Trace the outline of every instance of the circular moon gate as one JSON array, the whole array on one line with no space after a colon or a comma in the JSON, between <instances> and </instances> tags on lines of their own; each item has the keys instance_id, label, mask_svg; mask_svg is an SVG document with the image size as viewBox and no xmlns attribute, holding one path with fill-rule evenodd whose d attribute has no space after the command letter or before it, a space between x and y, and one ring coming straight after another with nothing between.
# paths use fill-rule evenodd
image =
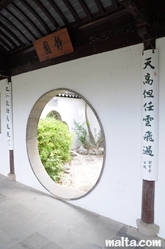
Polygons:
<instances>
[{"instance_id":1,"label":"circular moon gate","mask_svg":"<svg viewBox=\"0 0 165 249\"><path fill-rule=\"evenodd\" d=\"M105 139L103 129L100 121L95 111L91 105L82 96L74 91L64 88L66 89L60 89L52 90L48 92L39 98L33 107L31 111L28 119L27 126L26 138L28 158L29 158L30 164L33 171L38 180L44 188L57 198L72 200L80 198L90 193L98 183L100 179L103 169L105 157ZM77 189L60 185L54 182L47 173L43 165L42 164L38 150L37 132L39 119L42 112L47 103L54 97L59 94L60 94L67 91L74 93L82 98L90 107L95 115L100 127L101 131L103 135L104 147L104 154L103 159L102 168L99 175L97 180L94 185L88 192L84 193L84 192Z\"/></svg>"}]
</instances>

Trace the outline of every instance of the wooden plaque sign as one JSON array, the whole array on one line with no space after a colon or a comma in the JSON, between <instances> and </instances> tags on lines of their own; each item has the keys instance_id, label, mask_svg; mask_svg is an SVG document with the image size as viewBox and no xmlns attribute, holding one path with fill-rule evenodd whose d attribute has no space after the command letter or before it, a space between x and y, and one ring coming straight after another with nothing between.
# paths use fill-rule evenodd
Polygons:
<instances>
[{"instance_id":1,"label":"wooden plaque sign","mask_svg":"<svg viewBox=\"0 0 165 249\"><path fill-rule=\"evenodd\" d=\"M37 40L33 42L35 49L39 58L40 62L50 59L60 56L70 53L74 51L72 45L68 32L66 28L63 29L58 31L57 31L51 34Z\"/></svg>"}]
</instances>

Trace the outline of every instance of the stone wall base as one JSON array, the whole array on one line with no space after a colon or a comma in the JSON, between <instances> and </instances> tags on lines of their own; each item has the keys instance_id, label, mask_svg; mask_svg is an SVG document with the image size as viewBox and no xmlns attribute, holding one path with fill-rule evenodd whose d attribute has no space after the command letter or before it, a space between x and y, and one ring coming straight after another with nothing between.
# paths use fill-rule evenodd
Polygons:
<instances>
[{"instance_id":1,"label":"stone wall base","mask_svg":"<svg viewBox=\"0 0 165 249\"><path fill-rule=\"evenodd\" d=\"M157 235L159 231L159 226L155 224L150 224L144 223L141 219L137 219L136 221L139 232L144 235L149 237L153 237L157 236Z\"/></svg>"},{"instance_id":2,"label":"stone wall base","mask_svg":"<svg viewBox=\"0 0 165 249\"><path fill-rule=\"evenodd\" d=\"M8 179L11 181L16 181L16 175L14 174L9 173L8 175Z\"/></svg>"}]
</instances>

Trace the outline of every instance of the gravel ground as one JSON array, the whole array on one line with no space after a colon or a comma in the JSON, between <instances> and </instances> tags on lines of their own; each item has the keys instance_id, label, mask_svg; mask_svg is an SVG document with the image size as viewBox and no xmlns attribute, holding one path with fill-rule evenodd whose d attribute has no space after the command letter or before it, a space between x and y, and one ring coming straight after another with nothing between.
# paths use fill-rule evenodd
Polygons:
<instances>
[{"instance_id":1,"label":"gravel ground","mask_svg":"<svg viewBox=\"0 0 165 249\"><path fill-rule=\"evenodd\" d=\"M101 155L84 155L78 154L78 156L75 156L71 164L71 174L70 172L71 182L70 187L71 187L87 192L94 186L97 181L101 171L103 163L103 156Z\"/></svg>"}]
</instances>

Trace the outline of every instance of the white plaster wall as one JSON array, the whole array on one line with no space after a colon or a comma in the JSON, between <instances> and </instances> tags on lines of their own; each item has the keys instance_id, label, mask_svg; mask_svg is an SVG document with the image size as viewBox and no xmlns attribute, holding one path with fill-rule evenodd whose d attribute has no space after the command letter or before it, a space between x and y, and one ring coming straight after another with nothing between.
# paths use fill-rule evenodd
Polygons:
<instances>
[{"instance_id":1,"label":"white plaster wall","mask_svg":"<svg viewBox=\"0 0 165 249\"><path fill-rule=\"evenodd\" d=\"M165 45L164 47L165 42L165 38L162 38L157 40L156 46L159 51L159 144L158 165L158 180L156 181L155 188L155 223L159 225L160 227L160 231L159 236L164 238L165 240Z\"/></svg>"},{"instance_id":2,"label":"white plaster wall","mask_svg":"<svg viewBox=\"0 0 165 249\"><path fill-rule=\"evenodd\" d=\"M14 126L15 142L15 163L17 180L31 186L39 188L39 184L35 178L29 164L26 148L25 140L26 134L26 127L28 116L35 102L42 95L51 89L62 88L68 88L79 93L87 99L95 109L99 116L103 125L106 137L106 155L105 168L99 185L87 197L73 202L75 204L90 210L131 225L136 226L136 218L140 218L141 204L141 184L140 173L141 113L141 55L142 45L130 47L85 58L54 66L13 77L14 117Z\"/></svg>"},{"instance_id":3,"label":"white plaster wall","mask_svg":"<svg viewBox=\"0 0 165 249\"><path fill-rule=\"evenodd\" d=\"M0 93L1 97L0 104L1 112L0 110L1 115L1 119L0 117L1 123L0 141L0 174L6 175L10 172L9 157L9 153L7 145L6 132L6 107L5 109L6 102L5 85L6 80L1 80L0 83Z\"/></svg>"},{"instance_id":4,"label":"white plaster wall","mask_svg":"<svg viewBox=\"0 0 165 249\"><path fill-rule=\"evenodd\" d=\"M53 89L60 88L66 88L78 92L88 100L94 108L99 116L103 126L106 138L106 159L103 173L99 183L96 187L90 194L83 198L71 202L74 204L105 216L132 226L136 226L136 219L141 217L142 180L140 175L141 159L141 58L142 44L100 54L53 66L17 76L12 78L13 84L14 111L15 165L17 181L44 191L43 187L39 184L30 167L26 150L26 126L29 114L35 102L45 93ZM165 53L163 45L165 39L160 39L157 43L158 49L160 49L160 84L160 105L159 113L160 120L159 124L160 130L159 137L159 178L156 185L155 223L161 226L160 235L165 238L165 223L162 217L164 217L165 204L162 200L164 199L164 191L165 183L164 179L165 169L164 165L165 159L164 147L165 135L164 129L165 115L164 109L165 103L165 83L164 85L165 73L163 68L165 57Z\"/></svg>"}]
</instances>

